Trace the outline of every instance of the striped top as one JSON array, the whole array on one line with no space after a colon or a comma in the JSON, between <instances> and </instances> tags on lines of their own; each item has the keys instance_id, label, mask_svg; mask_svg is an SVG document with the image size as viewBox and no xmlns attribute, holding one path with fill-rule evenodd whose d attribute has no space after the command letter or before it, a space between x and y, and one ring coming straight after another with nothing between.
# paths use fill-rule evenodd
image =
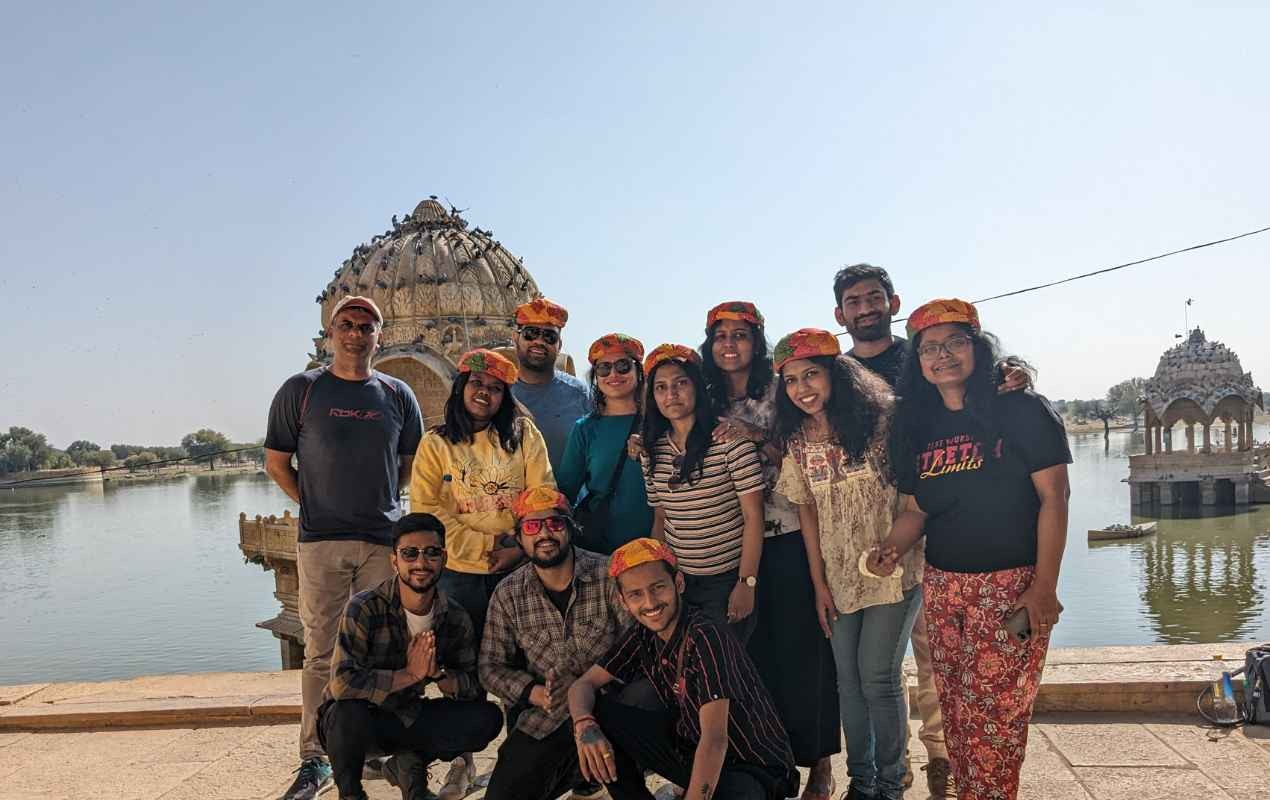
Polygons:
<instances>
[{"instance_id":1,"label":"striped top","mask_svg":"<svg viewBox=\"0 0 1270 800\"><path fill-rule=\"evenodd\" d=\"M740 641L733 634L708 620L699 610L684 607L671 641L664 642L644 625L632 625L598 666L626 684L641 677L647 678L674 719L673 731L674 745L690 759L701 738L700 709L706 704L725 699L729 701L727 764L762 765L778 775L794 773L794 761L788 736L777 714L774 703ZM796 783L788 794L798 792Z\"/></svg>"},{"instance_id":2,"label":"striped top","mask_svg":"<svg viewBox=\"0 0 1270 800\"><path fill-rule=\"evenodd\" d=\"M680 473L672 464L682 453L671 441L667 432L652 446L656 459L656 471L650 472L651 461L645 456L642 463L649 505L664 511L666 540L678 559L680 569L687 574L716 575L738 567L740 563L744 523L738 496L765 490L764 477L757 450L752 442L743 439L711 444L706 452L702 473L689 483L673 483Z\"/></svg>"}]
</instances>

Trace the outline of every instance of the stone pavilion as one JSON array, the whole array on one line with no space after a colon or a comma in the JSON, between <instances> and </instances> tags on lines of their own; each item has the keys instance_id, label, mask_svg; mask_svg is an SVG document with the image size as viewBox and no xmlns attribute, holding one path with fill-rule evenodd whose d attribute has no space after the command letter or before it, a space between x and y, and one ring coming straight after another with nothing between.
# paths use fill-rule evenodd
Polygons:
<instances>
[{"instance_id":1,"label":"stone pavilion","mask_svg":"<svg viewBox=\"0 0 1270 800\"><path fill-rule=\"evenodd\" d=\"M1185 340L1162 354L1154 376L1146 381L1142 403L1146 422L1145 453L1130 456L1131 501L1137 506L1158 502L1164 506L1184 501L1210 505L1221 503L1247 504L1252 500L1254 482L1259 481L1252 434L1255 409L1263 406L1262 392L1242 368L1238 356L1223 343L1207 340L1203 331L1195 327ZM1174 441L1174 431L1181 426L1185 443Z\"/></svg>"}]
</instances>

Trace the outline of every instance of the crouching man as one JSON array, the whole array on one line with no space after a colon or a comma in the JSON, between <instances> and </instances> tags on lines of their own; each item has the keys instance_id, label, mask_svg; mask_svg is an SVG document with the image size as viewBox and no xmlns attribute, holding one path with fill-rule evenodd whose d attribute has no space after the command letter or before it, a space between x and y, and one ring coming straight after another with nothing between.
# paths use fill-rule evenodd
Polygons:
<instances>
[{"instance_id":1,"label":"crouching man","mask_svg":"<svg viewBox=\"0 0 1270 800\"><path fill-rule=\"evenodd\" d=\"M649 800L652 796L642 783L628 780L647 768L685 790L689 800L717 797L732 800L779 800L797 794L799 783L790 744L771 700L743 646L733 634L682 603L684 579L667 544L646 537L629 542L612 555L608 574L615 578L623 605L639 624L626 631L610 652L571 686L568 698L582 774L607 784L612 800ZM616 703L606 695L597 702L598 691L615 680L628 683L646 677L668 711L658 712Z\"/></svg>"},{"instance_id":2,"label":"crouching man","mask_svg":"<svg viewBox=\"0 0 1270 800\"><path fill-rule=\"evenodd\" d=\"M436 588L446 560L444 526L435 516L417 513L404 516L395 525L391 562L396 575L375 588L353 595L341 621L335 648L335 665L320 708L319 733L331 762L340 800L365 800L361 777L364 759L371 754L394 754L385 771L401 788L403 800L422 800L432 797L427 786L427 765L436 759L450 760L465 752L482 751L501 731L502 714L495 704L485 701L477 679L477 648L472 621L459 605ZM443 698L425 698L424 689L435 682Z\"/></svg>"},{"instance_id":3,"label":"crouching man","mask_svg":"<svg viewBox=\"0 0 1270 800\"><path fill-rule=\"evenodd\" d=\"M603 796L603 788L583 785L565 697L571 683L608 651L631 621L616 597L604 557L574 547L573 540L578 532L567 498L552 486L538 486L522 492L513 504L517 541L530 560L501 582L491 598L479 659L481 683L512 709L513 727L501 749L485 795L486 800L553 800L573 788L572 798Z\"/></svg>"}]
</instances>

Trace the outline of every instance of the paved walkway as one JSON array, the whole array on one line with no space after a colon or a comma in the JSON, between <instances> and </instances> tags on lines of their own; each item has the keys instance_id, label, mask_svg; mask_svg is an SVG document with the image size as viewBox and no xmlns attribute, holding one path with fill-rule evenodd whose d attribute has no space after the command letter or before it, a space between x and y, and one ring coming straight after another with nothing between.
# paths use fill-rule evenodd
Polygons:
<instances>
[{"instance_id":1,"label":"paved walkway","mask_svg":"<svg viewBox=\"0 0 1270 800\"><path fill-rule=\"evenodd\" d=\"M273 800L291 782L299 726L288 724L255 727L185 728L62 733L0 733L0 800L72 800L106 798L113 800ZM1145 800L1182 797L1245 800L1264 800L1270 785L1270 728L1245 728L1230 732L1204 729L1188 717L1080 713L1038 717L1031 731L1021 797L1051 800ZM372 800L396 800L400 795L383 781L371 781L366 786ZM493 748L477 757L482 772L491 768ZM909 800L925 798L919 771L919 786L908 794ZM835 758L841 788L845 788L842 756ZM915 739L915 758L925 757ZM482 790L469 796L480 799ZM335 800L333 792L322 797Z\"/></svg>"}]
</instances>

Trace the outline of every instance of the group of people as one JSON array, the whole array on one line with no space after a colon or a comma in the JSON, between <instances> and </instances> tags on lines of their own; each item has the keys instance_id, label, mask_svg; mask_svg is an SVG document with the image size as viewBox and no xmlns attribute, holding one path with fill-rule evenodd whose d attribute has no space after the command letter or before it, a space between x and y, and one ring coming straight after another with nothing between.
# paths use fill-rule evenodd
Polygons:
<instances>
[{"instance_id":1,"label":"group of people","mask_svg":"<svg viewBox=\"0 0 1270 800\"><path fill-rule=\"evenodd\" d=\"M608 334L589 346L587 383L556 368L568 312L542 297L516 309L515 360L485 348L463 354L439 425L426 430L409 386L371 368L384 320L373 300L351 295L335 306L328 327L332 363L289 378L274 398L265 444L268 472L300 506L299 593L305 640L300 768L283 800L307 800L334 785L343 799L363 798L362 773L371 762L411 800L463 797L476 782L474 755L507 729L484 796L491 799L650 798L644 774L655 772L686 797L830 800L837 794L830 758L846 747L847 800L899 798L912 782L903 656L913 642L927 786L934 797L1009 798L1016 796L1031 712L1052 628L1061 612L1056 589L1066 533L1070 453L1061 417L1033 390L1029 365L1002 353L972 304L956 299L931 301L908 315L906 340L890 333L901 302L885 269L863 263L834 276L834 317L851 338L847 353L828 330L804 327L769 345L763 317L753 303L731 300L709 310L700 348L667 342L648 351L632 335ZM450 768L437 795L428 786L428 765L439 760ZM396 498L408 482L411 513L400 515Z\"/></svg>"}]
</instances>

